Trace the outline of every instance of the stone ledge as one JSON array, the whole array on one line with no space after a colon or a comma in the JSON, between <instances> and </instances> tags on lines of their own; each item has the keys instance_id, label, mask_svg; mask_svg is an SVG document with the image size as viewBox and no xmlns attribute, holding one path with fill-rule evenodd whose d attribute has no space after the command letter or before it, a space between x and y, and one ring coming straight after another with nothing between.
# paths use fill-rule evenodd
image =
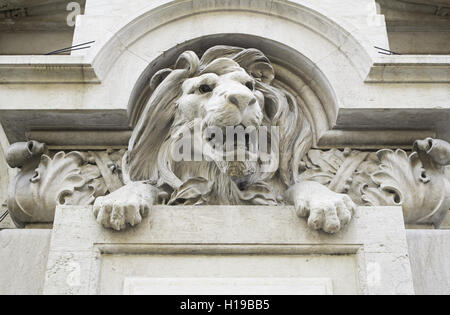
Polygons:
<instances>
[{"instance_id":1,"label":"stone ledge","mask_svg":"<svg viewBox=\"0 0 450 315\"><path fill-rule=\"evenodd\" d=\"M371 68L369 73L365 81L367 83L450 83L450 55L401 55L381 58L375 61Z\"/></svg>"},{"instance_id":2,"label":"stone ledge","mask_svg":"<svg viewBox=\"0 0 450 315\"><path fill-rule=\"evenodd\" d=\"M261 255L275 262L271 267L274 272L284 267L276 260L285 261L286 254L297 261L318 255L325 262L341 258L353 260L355 265L348 275L357 279L360 294L414 294L412 279L409 263L402 211L400 207L359 208L352 223L342 231L335 235L310 230L305 220L296 217L294 207L225 206L179 207L155 206L148 217L139 226L120 232L104 229L95 222L91 207L74 207L64 206L57 209L47 270L44 294L101 294L105 279L101 278L104 258L114 264L115 259L127 259L127 263L116 262L121 266L138 263L143 259L158 259L162 257L175 265L184 259L191 262L198 257L202 259L226 259L232 257L248 262L248 256ZM75 264L81 273L76 285L68 285L67 280ZM105 271L113 277L112 281L120 286L122 274L113 268ZM368 273L376 273L375 282L368 278ZM134 270L134 277L149 276ZM272 273L268 271L259 276L267 277ZM341 274L335 281L344 281ZM157 271L155 276L163 277ZM307 269L304 277L308 277Z\"/></svg>"},{"instance_id":3,"label":"stone ledge","mask_svg":"<svg viewBox=\"0 0 450 315\"><path fill-rule=\"evenodd\" d=\"M0 84L66 84L83 83L98 84L100 81L90 63L86 63L83 57L71 56L33 56L0 56Z\"/></svg>"},{"instance_id":4,"label":"stone ledge","mask_svg":"<svg viewBox=\"0 0 450 315\"><path fill-rule=\"evenodd\" d=\"M142 223L136 227L119 232L103 228L96 223L91 206L59 206L56 212L54 224L54 239L52 245L52 251L70 247L74 250L90 245L92 237L96 237L96 244L240 244L255 244L264 245L283 244L287 245L304 244L317 245L330 244L359 244L370 243L374 238L388 239L392 244L387 244L381 248L374 246L370 248L370 252L391 252L393 247L406 240L406 236L398 235L403 232L398 230L399 226L405 232L402 207L360 207L351 224L335 235L328 234L312 230L308 226L306 220L297 217L293 207L287 206L274 207L266 206L154 206L150 216L144 219ZM379 227L383 227L384 232L377 231Z\"/></svg>"},{"instance_id":5,"label":"stone ledge","mask_svg":"<svg viewBox=\"0 0 450 315\"><path fill-rule=\"evenodd\" d=\"M44 84L66 84L81 83L98 84L102 82L97 75L94 67L91 62L86 62L84 56L33 56L0 56L0 84L31 84L35 83ZM376 60L370 68L370 70L365 80L366 83L450 83L450 56L438 56L407 55L403 56L388 57Z\"/></svg>"},{"instance_id":6,"label":"stone ledge","mask_svg":"<svg viewBox=\"0 0 450 315\"><path fill-rule=\"evenodd\" d=\"M2 230L0 234L0 295L31 295L42 294L44 282L45 269L47 262L51 234L51 230Z\"/></svg>"}]
</instances>

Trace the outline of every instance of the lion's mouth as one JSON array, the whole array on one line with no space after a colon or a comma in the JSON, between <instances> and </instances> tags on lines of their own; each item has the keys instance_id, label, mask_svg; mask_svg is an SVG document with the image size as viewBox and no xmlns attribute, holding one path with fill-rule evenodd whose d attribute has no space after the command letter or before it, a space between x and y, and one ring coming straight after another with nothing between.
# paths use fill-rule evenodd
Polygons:
<instances>
[{"instance_id":1,"label":"lion's mouth","mask_svg":"<svg viewBox=\"0 0 450 315\"><path fill-rule=\"evenodd\" d=\"M203 130L204 153L207 158L215 162L221 172L229 176L236 177L241 177L248 176L256 172L258 161L258 155L255 135L250 132L245 132L245 126L241 125L229 127L227 133L227 127L214 128L215 133L207 129ZM229 129L233 129L235 132L231 133Z\"/></svg>"},{"instance_id":2,"label":"lion's mouth","mask_svg":"<svg viewBox=\"0 0 450 315\"><path fill-rule=\"evenodd\" d=\"M214 127L214 133L206 129L203 132L203 141L215 156L226 161L236 161L240 162L249 161L257 161L257 155L256 130L251 132L245 132L246 128L242 125L238 125L236 126L228 127L236 131L231 133L226 127ZM251 133L255 131L255 135Z\"/></svg>"}]
</instances>

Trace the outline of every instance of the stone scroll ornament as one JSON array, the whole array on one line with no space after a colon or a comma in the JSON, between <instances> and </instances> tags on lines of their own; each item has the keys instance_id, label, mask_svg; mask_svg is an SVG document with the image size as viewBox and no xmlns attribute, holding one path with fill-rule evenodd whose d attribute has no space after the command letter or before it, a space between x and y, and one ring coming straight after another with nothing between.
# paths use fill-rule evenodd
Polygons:
<instances>
[{"instance_id":1,"label":"stone scroll ornament","mask_svg":"<svg viewBox=\"0 0 450 315\"><path fill-rule=\"evenodd\" d=\"M46 152L45 145L35 142L13 144L7 153L7 161L11 167L20 167L20 172L11 185L9 211L18 225L33 222L52 222L56 205L93 205L95 219L104 227L119 230L139 224L155 205L294 205L299 217L307 218L309 228L335 234L351 221L357 205L402 205L407 223L432 224L439 226L450 206L449 178L444 167L450 163L450 145L443 141L429 139L415 143L411 156L402 150L395 151L383 150L377 153L332 150L326 151L312 150L313 136L312 128L296 98L277 84L274 70L268 58L259 50L224 46L216 46L205 52L201 59L193 52L185 52L178 59L173 68L161 70L154 75L143 94L149 95L148 100L141 108L127 151L89 152ZM250 161L217 159L217 145L211 145L211 135L207 132L212 125L221 129L228 127L240 127L271 130L266 136L271 140L266 154ZM181 160L176 157L181 134L195 143L194 151L200 147L207 157L200 160ZM244 139L245 154L250 155L248 139Z\"/></svg>"},{"instance_id":2,"label":"stone scroll ornament","mask_svg":"<svg viewBox=\"0 0 450 315\"><path fill-rule=\"evenodd\" d=\"M8 205L8 209L11 217L18 228L30 223L53 223L56 205L92 205L97 197L110 193L123 186L120 171L123 152L116 150L101 152L49 152L44 144L34 141L15 143L7 150L6 160L10 167L19 168L19 174L11 181Z\"/></svg>"}]
</instances>

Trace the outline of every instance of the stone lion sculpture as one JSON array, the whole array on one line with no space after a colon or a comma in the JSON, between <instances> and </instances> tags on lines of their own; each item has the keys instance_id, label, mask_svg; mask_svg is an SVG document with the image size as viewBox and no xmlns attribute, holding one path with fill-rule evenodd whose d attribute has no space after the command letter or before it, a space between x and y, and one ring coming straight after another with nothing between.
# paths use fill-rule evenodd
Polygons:
<instances>
[{"instance_id":1,"label":"stone lion sculpture","mask_svg":"<svg viewBox=\"0 0 450 315\"><path fill-rule=\"evenodd\" d=\"M21 169L10 185L8 211L18 227L30 223L53 222L56 207L60 205L93 205L95 218L104 227L119 230L139 224L154 205L293 205L299 217L307 218L310 228L335 234L351 221L357 204L363 206L403 206L405 223L441 226L450 208L450 144L441 140L428 139L415 142L410 152L402 150L381 150L377 152L350 150L312 150L313 131L296 98L276 83L274 70L268 58L260 50L223 46L216 46L205 52L201 59L193 52L185 52L178 59L173 69L163 69L153 76L145 93L149 98L136 114L138 119L127 150L117 150L74 152L51 152L43 144L33 141L13 144L6 153L6 160L9 166Z\"/></svg>"},{"instance_id":2,"label":"stone lion sculpture","mask_svg":"<svg viewBox=\"0 0 450 315\"><path fill-rule=\"evenodd\" d=\"M217 46L206 51L201 59L193 52L185 52L178 59L174 69L165 69L155 74L151 82L153 92L141 115L130 141L128 151L124 158L124 170L125 186L109 195L97 198L94 205L94 212L98 222L106 227L121 230L128 225L136 225L147 215L153 205L164 203L171 205L295 205L299 217L306 217L311 228L335 234L350 221L356 206L347 195L336 193L316 182L299 180L299 162L312 145L312 132L309 124L295 98L283 89L272 84L276 73L268 59L260 50L221 46ZM270 171L262 171L262 160L257 160L252 163L233 161L218 161L213 159L197 161L177 161L172 154L181 130L193 132L191 139L195 140L194 129L198 127L204 135L206 128L212 126L220 128L230 127L256 128L277 126L280 140L270 148L271 162L277 166ZM206 136L199 136L197 146L204 147L207 143Z\"/></svg>"}]
</instances>

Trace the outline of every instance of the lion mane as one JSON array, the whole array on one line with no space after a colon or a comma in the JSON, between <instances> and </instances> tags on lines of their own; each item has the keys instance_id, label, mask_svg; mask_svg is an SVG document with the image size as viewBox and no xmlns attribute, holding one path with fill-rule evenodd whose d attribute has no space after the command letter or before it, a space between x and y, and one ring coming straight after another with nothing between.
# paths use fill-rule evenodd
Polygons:
<instances>
[{"instance_id":1,"label":"lion mane","mask_svg":"<svg viewBox=\"0 0 450 315\"><path fill-rule=\"evenodd\" d=\"M173 69L164 69L157 72L152 78L145 94L149 95L148 100L142 110L129 143L127 158L127 165L130 181L149 181L153 184L160 186L164 185L174 191L182 189L183 183L174 173L174 163L166 151L171 139L171 132L175 123L177 108L177 101L182 94L182 85L185 80L201 75L217 58L228 58L235 62L257 81L255 89L264 95L263 114L264 112L263 126L277 126L279 131L279 166L277 172L256 174L252 177L254 182L260 182L277 181L285 189L299 180L299 171L301 160L312 145L312 133L311 126L294 96L280 87L276 85L275 72L270 61L260 50L226 46L215 46L204 53L201 59L192 51L185 52L178 58Z\"/></svg>"}]
</instances>

